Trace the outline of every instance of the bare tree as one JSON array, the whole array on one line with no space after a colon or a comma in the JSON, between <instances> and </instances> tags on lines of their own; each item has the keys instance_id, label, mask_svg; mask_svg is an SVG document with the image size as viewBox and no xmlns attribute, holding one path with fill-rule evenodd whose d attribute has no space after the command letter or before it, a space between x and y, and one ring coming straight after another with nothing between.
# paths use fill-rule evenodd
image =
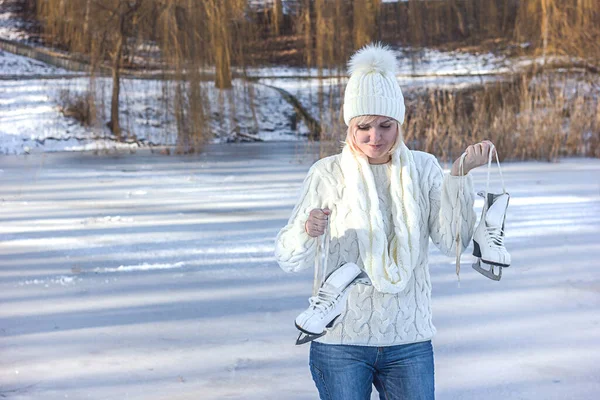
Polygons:
<instances>
[{"instance_id":1,"label":"bare tree","mask_svg":"<svg viewBox=\"0 0 600 400\"><path fill-rule=\"evenodd\" d=\"M111 11L117 21L116 28L113 32L114 38L112 43L114 43L108 51L111 57L112 77L112 86L111 107L110 120L108 126L120 141L122 137L121 127L119 119L120 74L123 58L123 51L127 38L127 34L133 30L135 20L134 15L141 6L142 0L120 0L116 3L113 3Z\"/></svg>"}]
</instances>

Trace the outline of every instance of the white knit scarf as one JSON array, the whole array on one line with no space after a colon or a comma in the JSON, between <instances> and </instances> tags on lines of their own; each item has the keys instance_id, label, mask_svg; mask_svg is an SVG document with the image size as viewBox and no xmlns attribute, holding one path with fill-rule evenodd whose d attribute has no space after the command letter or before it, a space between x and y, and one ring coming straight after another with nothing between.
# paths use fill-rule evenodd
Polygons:
<instances>
[{"instance_id":1,"label":"white knit scarf","mask_svg":"<svg viewBox=\"0 0 600 400\"><path fill-rule=\"evenodd\" d=\"M352 220L350 224L357 232L360 256L367 274L378 291L388 293L397 293L404 290L418 262L420 245L420 213L418 198L418 177L412 153L402 141L392 156L391 173L391 184L392 214L394 225L394 234L389 245L384 228L382 214L379 207L379 201L373 175L366 156L356 155L346 145L342 151L341 164L345 178L346 190L352 209Z\"/></svg>"}]
</instances>

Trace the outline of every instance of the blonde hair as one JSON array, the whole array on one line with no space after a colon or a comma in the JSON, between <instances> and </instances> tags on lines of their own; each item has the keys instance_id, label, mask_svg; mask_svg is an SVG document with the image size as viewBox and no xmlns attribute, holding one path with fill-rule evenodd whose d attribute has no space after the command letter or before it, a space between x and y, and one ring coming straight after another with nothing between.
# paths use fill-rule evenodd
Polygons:
<instances>
[{"instance_id":1,"label":"blonde hair","mask_svg":"<svg viewBox=\"0 0 600 400\"><path fill-rule=\"evenodd\" d=\"M370 124L380 117L380 115L363 115L352 118L349 125L347 129L346 139L343 143L349 147L353 154L357 155L364 154L360 149L357 144L356 139L356 132L358 128L358 125ZM401 124L395 119L391 118L391 120L397 124L397 134L396 139L394 143L388 152L390 156L394 153L401 142L403 140L402 135Z\"/></svg>"}]
</instances>

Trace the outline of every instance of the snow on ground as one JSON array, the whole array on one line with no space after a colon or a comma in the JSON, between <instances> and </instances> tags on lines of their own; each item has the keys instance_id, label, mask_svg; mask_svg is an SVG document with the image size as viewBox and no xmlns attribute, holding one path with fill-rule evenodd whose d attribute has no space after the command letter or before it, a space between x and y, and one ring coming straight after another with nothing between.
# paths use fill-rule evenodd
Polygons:
<instances>
[{"instance_id":1,"label":"snow on ground","mask_svg":"<svg viewBox=\"0 0 600 400\"><path fill-rule=\"evenodd\" d=\"M107 127L85 128L72 118L65 118L59 110L61 94L65 91L72 96L83 95L88 91L89 81L85 78L62 79L0 80L0 154L21 154L26 146L30 152L93 149L101 149L115 146L114 142L90 139L96 137L110 137ZM235 80L233 90L218 92L211 81L202 83L211 108L211 128L223 141L230 137L232 132L237 126L242 133L250 133L264 140L298 140L306 128L300 123L297 131L292 131L290 120L295 111L276 91L263 85L246 84ZM120 101L121 105L120 118L122 127L127 131L135 133L138 140L164 145L174 145L177 141L172 98L165 105L165 93L162 81L143 79L122 79ZM96 102L104 112L102 120L109 121L110 107L111 82L109 78L96 78ZM174 91L173 84L169 84L167 90L172 97ZM47 136L63 140L47 140L42 142ZM250 106L253 102L256 112L254 116ZM251 99L248 90L254 91Z\"/></svg>"},{"instance_id":2,"label":"snow on ground","mask_svg":"<svg viewBox=\"0 0 600 400\"><path fill-rule=\"evenodd\" d=\"M0 50L0 154L17 154L69 150L101 150L109 148L136 148L136 144L117 143L104 123L109 120L110 108L111 80L105 77L96 78L96 103L100 109L100 124L92 128L85 128L72 118L67 118L59 111L64 93L69 93L71 97L84 95L89 89L89 79L68 71ZM320 79L315 69L275 67L248 69L249 76L260 77L256 83L235 79L233 91L217 91L211 81L202 83L203 91L209 100L210 128L215 135L213 142L235 140L234 132L253 136L266 141L303 140L309 132L308 128L294 110L274 88L283 89L295 96L314 118L327 126L338 120L346 77L338 71L324 71L325 75L331 74L336 76ZM400 69L397 77L407 97L426 89L458 89L504 79L511 70L523 68L535 60L517 60L512 68L506 59L490 54L472 54L424 49L417 52L397 48ZM125 130L133 133L139 142L172 146L177 143L174 107L175 81L166 85L156 79L133 79L123 78L122 83L120 121Z\"/></svg>"},{"instance_id":3,"label":"snow on ground","mask_svg":"<svg viewBox=\"0 0 600 400\"><path fill-rule=\"evenodd\" d=\"M73 119L64 117L60 110L62 93L68 93L71 97L85 94L89 89L89 79L85 77L64 77L66 71L0 50L0 77L10 75L12 79L0 79L0 154L21 154L25 152L34 152L72 150L94 150L118 147L133 147L129 145L116 144L105 126L86 128ZM221 91L215 89L213 82L202 82L210 107L210 128L218 135L216 141L231 138L234 130L253 135L263 140L299 140L306 134L307 128L302 122L298 122L297 131L292 129L291 119L296 111L273 89L259 84L245 83L235 79L233 90ZM174 82L164 85L162 81L147 79L121 79L120 118L123 129L135 133L138 140L163 145L173 145L177 142L173 108ZM102 121L108 121L110 112L111 79L104 77L96 78L96 103L103 112ZM44 79L39 76L48 74L48 78L60 76L56 79ZM251 111L254 104L255 114Z\"/></svg>"},{"instance_id":4,"label":"snow on ground","mask_svg":"<svg viewBox=\"0 0 600 400\"><path fill-rule=\"evenodd\" d=\"M30 35L27 31L31 24L15 17L15 0L0 0L0 39L11 40L13 41L26 42L30 39Z\"/></svg>"},{"instance_id":5,"label":"snow on ground","mask_svg":"<svg viewBox=\"0 0 600 400\"><path fill-rule=\"evenodd\" d=\"M90 85L86 77L68 77L69 71L0 50L0 154L69 150L90 150L133 146L115 143L106 127L84 128L71 118L65 118L59 111L61 93L66 91L74 95L84 94ZM271 86L284 89L296 96L304 107L318 120L327 121L327 116L320 115L320 109L331 106L337 111L343 92L344 78L315 79L316 69L278 67L248 69L249 76L262 77L257 84L235 80L233 91L217 91L209 81L203 87L210 100L211 128L217 135L216 140L229 140L234 130L266 140L298 140L308 133L308 129L299 117L297 131L292 128L295 111ZM446 53L433 50L421 50L417 59L405 49L398 49L400 64L399 78L406 91L428 88L457 88L486 82L497 78L492 74L501 72L505 60L490 54L479 55L453 52ZM165 96L173 101L174 83L165 88L158 80L122 79L121 124L141 141L169 145L176 144L176 128L173 119L173 104L165 105ZM96 104L104 104L102 121L108 121L111 83L108 78L98 78L95 83L98 89ZM252 113L250 104L254 104L256 115ZM339 74L334 71L325 71L325 74ZM320 98L319 91L325 94ZM464 75L459 77L449 75Z\"/></svg>"},{"instance_id":6,"label":"snow on ground","mask_svg":"<svg viewBox=\"0 0 600 400\"><path fill-rule=\"evenodd\" d=\"M274 235L286 223L315 150L302 143L280 143L212 145L203 156L171 157L148 154L97 156L86 153L54 153L0 157L0 305L0 396L15 400L46 399L214 400L227 398L249 400L279 399L304 400L317 398L307 365L308 347L293 346L297 334L292 321L305 307L311 287L312 271L289 275L280 270L272 257ZM471 400L563 399L592 400L600 394L600 265L600 159L570 159L555 163L525 162L502 165L511 201L506 227L506 244L514 260L500 282L491 282L471 269L471 248L464 254L460 288L454 274L454 260L442 255L432 245L430 258L433 285L437 398ZM485 169L474 171L476 191L485 187ZM491 187L500 189L497 175Z\"/></svg>"},{"instance_id":7,"label":"snow on ground","mask_svg":"<svg viewBox=\"0 0 600 400\"><path fill-rule=\"evenodd\" d=\"M116 144L105 125L89 128L82 127L75 119L64 117L59 110L63 93L69 93L71 97L85 94L89 88L89 79L85 77L68 77L68 71L4 51L0 51L0 89L0 154L16 154L68 150L99 150L116 147L137 147L133 145ZM309 72L305 69L265 68L249 71L252 76L279 76L288 78L261 78L258 83L245 83L241 80L234 80L234 90L218 91L211 82L203 82L203 89L208 97L211 110L210 128L216 135L215 141L231 139L234 130L266 140L301 140L309 130L299 117L297 129L293 129L294 110L272 86L286 90L296 96L314 118L321 119L319 89L324 93L322 106L328 107L333 100L333 109L338 110L345 78L335 79L300 78ZM174 146L177 142L173 108L174 82L164 85L161 81L150 79L122 79L121 122L126 131L134 132L140 142ZM427 75L439 70L445 75L453 71L460 74L464 68L480 71L484 63L480 56L470 55L458 59L458 64L452 64L451 59L460 55L425 50L424 57L415 66L403 58L403 68L416 68L420 76L404 76L399 79L407 92L428 87L446 88L477 84L498 78L491 76L434 77ZM101 121L107 121L110 111L111 80L102 76L96 79L96 104L100 105ZM252 112L252 103L257 113Z\"/></svg>"},{"instance_id":8,"label":"snow on ground","mask_svg":"<svg viewBox=\"0 0 600 400\"><path fill-rule=\"evenodd\" d=\"M506 57L489 53L476 54L456 51L443 51L426 48L418 50L413 50L405 48L395 48L398 62L397 76L402 79L421 77L494 75L510 72L509 66L511 62ZM247 74L254 77L269 78L296 78L300 77L311 78L319 76L319 72L316 68L278 67L246 68ZM322 69L322 76L330 76L345 75L346 70L340 71L336 69Z\"/></svg>"},{"instance_id":9,"label":"snow on ground","mask_svg":"<svg viewBox=\"0 0 600 400\"><path fill-rule=\"evenodd\" d=\"M50 65L40 61L8 52L0 49L0 78L6 79L6 76L16 79L27 76L62 75L73 75L77 73Z\"/></svg>"}]
</instances>

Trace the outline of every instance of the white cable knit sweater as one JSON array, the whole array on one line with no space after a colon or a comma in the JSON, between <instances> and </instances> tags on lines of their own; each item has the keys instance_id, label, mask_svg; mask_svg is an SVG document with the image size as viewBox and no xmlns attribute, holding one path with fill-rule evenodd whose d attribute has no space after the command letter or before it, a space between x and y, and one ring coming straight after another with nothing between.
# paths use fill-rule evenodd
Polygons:
<instances>
[{"instance_id":1,"label":"white cable knit sweater","mask_svg":"<svg viewBox=\"0 0 600 400\"><path fill-rule=\"evenodd\" d=\"M427 153L411 150L416 169L419 192L416 197L420 212L418 261L403 289L397 293L383 293L368 285L355 285L350 293L345 311L326 335L316 340L322 343L385 346L418 342L430 339L435 335L431 312L431 285L428 267L428 253L429 237L442 252L450 256L455 255L455 239L458 218L462 218L461 233L462 250L467 247L472 237L476 218L473 208L474 199L471 176L459 177L444 174L435 157ZM349 199L352 190L346 186L344 174L341 165L341 153L318 161L310 169L303 185L301 196L287 224L277 235L275 249L276 258L283 271L292 272L314 267L317 239L308 236L304 228L309 212L315 208L329 208L332 212L330 219L330 245L328 259L328 273L346 262L354 262L364 269L359 248L359 237L352 223L354 202ZM389 243L394 232L392 213L393 201L390 190L390 163L381 165L371 165L383 221L383 229ZM464 192L459 194L460 180L464 182Z\"/></svg>"}]
</instances>

